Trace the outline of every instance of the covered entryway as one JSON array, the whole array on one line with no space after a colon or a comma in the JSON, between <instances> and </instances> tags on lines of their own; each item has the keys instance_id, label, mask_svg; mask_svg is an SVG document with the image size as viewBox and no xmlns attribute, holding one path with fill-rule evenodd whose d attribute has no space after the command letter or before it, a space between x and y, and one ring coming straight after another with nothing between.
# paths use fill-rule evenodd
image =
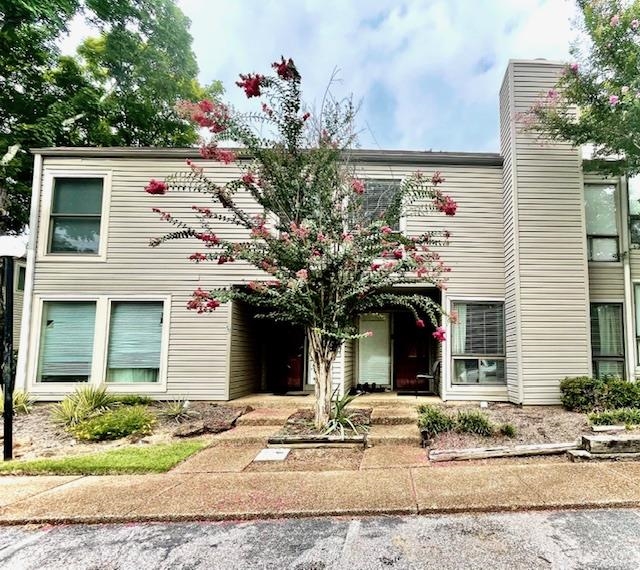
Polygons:
<instances>
[{"instance_id":1,"label":"covered entryway","mask_svg":"<svg viewBox=\"0 0 640 570\"><path fill-rule=\"evenodd\" d=\"M264 361L266 389L277 394L303 391L305 382L305 337L303 329L289 325L269 322L263 323Z\"/></svg>"}]
</instances>

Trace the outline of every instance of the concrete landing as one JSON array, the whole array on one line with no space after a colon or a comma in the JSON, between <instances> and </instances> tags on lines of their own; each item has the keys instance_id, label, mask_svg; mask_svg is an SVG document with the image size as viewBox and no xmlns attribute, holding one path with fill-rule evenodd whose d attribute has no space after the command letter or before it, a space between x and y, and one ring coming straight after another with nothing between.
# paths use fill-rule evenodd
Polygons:
<instances>
[{"instance_id":1,"label":"concrete landing","mask_svg":"<svg viewBox=\"0 0 640 570\"><path fill-rule=\"evenodd\" d=\"M421 435L416 424L384 425L372 425L368 434L367 440L369 445L407 445L420 446L422 440Z\"/></svg>"},{"instance_id":2,"label":"concrete landing","mask_svg":"<svg viewBox=\"0 0 640 570\"><path fill-rule=\"evenodd\" d=\"M236 426L283 426L290 415L296 412L300 408L279 408L265 407L263 408L256 408L251 412L240 417L236 422Z\"/></svg>"}]
</instances>

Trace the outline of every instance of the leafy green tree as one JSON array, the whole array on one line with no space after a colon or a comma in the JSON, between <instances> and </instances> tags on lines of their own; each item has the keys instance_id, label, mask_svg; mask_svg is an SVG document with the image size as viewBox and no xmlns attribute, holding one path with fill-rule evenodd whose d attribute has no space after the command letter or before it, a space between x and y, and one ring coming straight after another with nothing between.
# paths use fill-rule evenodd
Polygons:
<instances>
[{"instance_id":1,"label":"leafy green tree","mask_svg":"<svg viewBox=\"0 0 640 570\"><path fill-rule=\"evenodd\" d=\"M222 91L219 82L203 89L197 82L197 67L188 30L189 21L172 0L57 0L47 3L36 0L0 0L0 213L0 233L20 230L27 221L33 162L28 149L40 146L187 146L197 142L198 132L174 112L174 105L180 99L196 101L206 96L216 96ZM73 57L60 55L56 42L66 30L67 23L76 14L81 14L96 28L98 36L84 41Z\"/></svg>"},{"instance_id":2,"label":"leafy green tree","mask_svg":"<svg viewBox=\"0 0 640 570\"><path fill-rule=\"evenodd\" d=\"M594 144L594 161L587 166L616 174L623 173L637 174L640 169L640 1L606 0L578 0L582 21L583 40L572 48L574 62L567 65L556 88L550 91L543 100L536 104L527 118L528 126L556 139L569 141L577 145Z\"/></svg>"},{"instance_id":3,"label":"leafy green tree","mask_svg":"<svg viewBox=\"0 0 640 570\"><path fill-rule=\"evenodd\" d=\"M410 216L435 210L454 216L458 205L438 188L444 179L437 172L428 177L420 172L404 180L388 208L375 216L367 206L367 185L356 176L348 156L354 142L352 123L354 112L351 104L330 104L316 119L304 110L300 94L301 76L291 59L274 63L275 75L242 74L238 83L249 97L263 98L262 111L240 115L221 103L206 100L181 105L182 112L211 135L201 149L202 158L233 164L242 174L221 186L208 177L202 167L188 160L189 167L163 181L151 179L145 191L156 196L169 192L193 192L203 196L208 202L192 205L193 217L182 219L159 207L153 210L174 226L172 232L152 240L152 246L176 239L194 239L201 247L189 257L194 263L245 263L261 271L264 276L241 287L195 291L187 306L199 313L211 312L227 301L241 301L254 307L259 317L288 323L305 329L315 380L315 422L317 429L328 425L331 403L331 368L344 341L361 337L355 324L357 315L396 307L413 312L417 327L425 327L424 318L429 318L436 328L433 337L444 341L444 330L440 325L443 308L427 295L400 293L394 286L404 284L430 284L442 286L447 270L436 250L449 239L447 231L426 231L418 235L408 235L396 230L401 211ZM219 141L234 141L238 146L237 152L219 147ZM225 237L236 234L235 227L244 232L245 239Z\"/></svg>"}]
</instances>

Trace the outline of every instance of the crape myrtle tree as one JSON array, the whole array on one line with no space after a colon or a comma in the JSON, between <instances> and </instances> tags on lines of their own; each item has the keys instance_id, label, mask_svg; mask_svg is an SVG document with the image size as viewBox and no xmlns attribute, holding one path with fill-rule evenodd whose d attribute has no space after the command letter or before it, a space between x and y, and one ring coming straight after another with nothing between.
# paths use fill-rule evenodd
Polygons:
<instances>
[{"instance_id":1,"label":"crape myrtle tree","mask_svg":"<svg viewBox=\"0 0 640 570\"><path fill-rule=\"evenodd\" d=\"M378 216L371 216L365 205L367 186L358 176L348 154L354 143L353 127L354 107L349 101L328 103L318 117L312 117L301 102L301 76L291 59L273 63L274 75L242 74L238 83L248 98L262 99L261 110L242 114L219 102L184 103L179 106L183 115L208 132L200 150L201 158L235 165L241 174L223 185L210 179L201 164L188 160L188 167L162 180L152 179L144 190L154 195L176 192L197 193L206 203L193 204L191 219L183 219L157 206L153 210L174 227L167 235L151 239L152 247L174 239L191 239L200 246L189 258L192 262L222 264L242 261L260 270L265 277L240 286L212 290L196 289L187 307L200 313L212 312L226 301L240 301L253 307L258 317L305 328L315 380L315 425L320 430L330 421L332 365L344 342L362 337L355 325L357 314L395 308L413 313L417 327L424 327L426 318L436 327L433 337L444 342L443 308L427 295L400 292L393 286L408 284L443 286L448 269L434 249L445 244L450 236L447 231L426 231L412 237L395 230L400 215L436 210L452 217L458 205L439 189L444 180L438 171L430 177L418 172L405 179L387 209ZM244 241L222 237L226 229L236 226L247 233ZM254 210L240 206L248 193L255 204ZM237 149L222 148L218 143L232 141Z\"/></svg>"},{"instance_id":2,"label":"crape myrtle tree","mask_svg":"<svg viewBox=\"0 0 640 570\"><path fill-rule=\"evenodd\" d=\"M573 61L566 66L556 88L549 91L544 98L535 105L525 119L529 127L555 139L569 141L576 145L594 144L594 159L585 166L614 174L637 174L640 169L640 0L578 0L582 24L583 40L572 47Z\"/></svg>"}]
</instances>

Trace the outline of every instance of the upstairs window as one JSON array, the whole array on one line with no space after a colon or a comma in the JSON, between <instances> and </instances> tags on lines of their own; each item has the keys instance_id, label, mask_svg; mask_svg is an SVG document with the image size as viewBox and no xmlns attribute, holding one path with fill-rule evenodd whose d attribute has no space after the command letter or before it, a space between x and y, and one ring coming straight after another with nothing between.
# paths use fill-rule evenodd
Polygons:
<instances>
[{"instance_id":1,"label":"upstairs window","mask_svg":"<svg viewBox=\"0 0 640 570\"><path fill-rule=\"evenodd\" d=\"M640 176L635 176L628 179L629 216L630 240L632 244L640 245Z\"/></svg>"},{"instance_id":2,"label":"upstairs window","mask_svg":"<svg viewBox=\"0 0 640 570\"><path fill-rule=\"evenodd\" d=\"M394 180L369 179L365 181L365 191L363 196L364 202L365 217L370 221L375 221L385 214L400 189L400 181ZM389 223L390 227L395 230L399 230L400 215L396 215Z\"/></svg>"},{"instance_id":3,"label":"upstairs window","mask_svg":"<svg viewBox=\"0 0 640 570\"><path fill-rule=\"evenodd\" d=\"M61 177L54 179L47 252L54 254L78 254L95 255L99 254L103 190L104 178L67 178Z\"/></svg>"},{"instance_id":4,"label":"upstairs window","mask_svg":"<svg viewBox=\"0 0 640 570\"><path fill-rule=\"evenodd\" d=\"M619 261L619 243L617 186L609 184L587 184L585 188L585 205L588 257L588 261L611 262Z\"/></svg>"}]
</instances>

